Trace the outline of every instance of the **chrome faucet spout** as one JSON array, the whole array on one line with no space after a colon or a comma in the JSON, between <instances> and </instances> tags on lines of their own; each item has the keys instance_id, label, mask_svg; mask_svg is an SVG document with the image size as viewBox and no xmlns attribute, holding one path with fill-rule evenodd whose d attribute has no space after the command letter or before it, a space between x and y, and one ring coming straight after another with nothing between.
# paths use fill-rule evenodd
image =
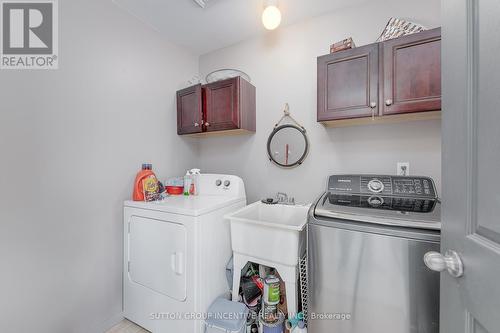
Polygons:
<instances>
[{"instance_id":1,"label":"chrome faucet spout","mask_svg":"<svg viewBox=\"0 0 500 333\"><path fill-rule=\"evenodd\" d=\"M289 205L295 205L295 201L294 197L289 197L287 193L282 192L278 192L276 195L277 202L280 204Z\"/></svg>"}]
</instances>

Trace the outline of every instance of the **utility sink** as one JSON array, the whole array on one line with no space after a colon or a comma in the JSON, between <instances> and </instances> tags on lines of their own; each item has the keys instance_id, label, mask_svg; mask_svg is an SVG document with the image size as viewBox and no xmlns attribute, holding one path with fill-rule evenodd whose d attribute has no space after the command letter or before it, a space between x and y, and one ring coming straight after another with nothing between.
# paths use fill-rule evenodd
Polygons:
<instances>
[{"instance_id":1,"label":"utility sink","mask_svg":"<svg viewBox=\"0 0 500 333\"><path fill-rule=\"evenodd\" d=\"M302 205L265 204L259 201L245 207L233 213L226 216L230 221L231 225L231 240L233 252L243 255L291 266L297 265L301 255L305 252L305 228L309 207Z\"/></svg>"}]
</instances>

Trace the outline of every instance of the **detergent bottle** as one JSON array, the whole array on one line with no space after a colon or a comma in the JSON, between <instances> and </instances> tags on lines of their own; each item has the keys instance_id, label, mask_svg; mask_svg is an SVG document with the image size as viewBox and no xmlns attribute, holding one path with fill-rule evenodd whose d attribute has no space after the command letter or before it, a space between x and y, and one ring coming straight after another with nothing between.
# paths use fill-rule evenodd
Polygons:
<instances>
[{"instance_id":1,"label":"detergent bottle","mask_svg":"<svg viewBox=\"0 0 500 333\"><path fill-rule=\"evenodd\" d=\"M143 164L141 171L138 172L135 179L133 193L133 201L151 201L156 200L159 194L159 190L158 181L155 174L152 170L152 164Z\"/></svg>"}]
</instances>

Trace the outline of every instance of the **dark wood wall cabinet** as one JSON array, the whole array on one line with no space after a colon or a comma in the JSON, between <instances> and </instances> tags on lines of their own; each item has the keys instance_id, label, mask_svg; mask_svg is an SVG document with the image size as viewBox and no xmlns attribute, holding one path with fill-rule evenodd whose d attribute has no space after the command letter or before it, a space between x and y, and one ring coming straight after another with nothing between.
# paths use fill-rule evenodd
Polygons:
<instances>
[{"instance_id":1,"label":"dark wood wall cabinet","mask_svg":"<svg viewBox=\"0 0 500 333\"><path fill-rule=\"evenodd\" d=\"M377 111L378 89L378 79L379 73L378 66L379 62L378 57L378 44L372 44L365 46L328 55L318 58L318 121L326 121L334 119L340 119L371 116L373 112Z\"/></svg>"},{"instance_id":2,"label":"dark wood wall cabinet","mask_svg":"<svg viewBox=\"0 0 500 333\"><path fill-rule=\"evenodd\" d=\"M382 122L440 118L441 102L441 34L440 27L415 34L318 57L317 90L317 121L332 126L341 126Z\"/></svg>"},{"instance_id":3,"label":"dark wood wall cabinet","mask_svg":"<svg viewBox=\"0 0 500 333\"><path fill-rule=\"evenodd\" d=\"M256 92L255 87L241 77L236 77L229 79L211 83L204 85L199 84L191 87L186 88L177 92L177 131L179 135L183 135L188 134L192 135L221 134L230 134L251 133L256 131Z\"/></svg>"}]
</instances>

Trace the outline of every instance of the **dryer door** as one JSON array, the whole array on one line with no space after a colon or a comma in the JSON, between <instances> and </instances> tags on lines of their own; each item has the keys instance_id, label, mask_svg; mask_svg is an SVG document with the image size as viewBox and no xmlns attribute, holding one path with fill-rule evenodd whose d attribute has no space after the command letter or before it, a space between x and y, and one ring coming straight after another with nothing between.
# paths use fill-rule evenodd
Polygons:
<instances>
[{"instance_id":1,"label":"dryer door","mask_svg":"<svg viewBox=\"0 0 500 333\"><path fill-rule=\"evenodd\" d=\"M130 280L154 291L180 301L186 301L186 265L185 261L186 249L186 228L182 225L164 221L136 216L132 216L130 220L129 229L129 245L128 252L129 268L128 266Z\"/></svg>"}]
</instances>

